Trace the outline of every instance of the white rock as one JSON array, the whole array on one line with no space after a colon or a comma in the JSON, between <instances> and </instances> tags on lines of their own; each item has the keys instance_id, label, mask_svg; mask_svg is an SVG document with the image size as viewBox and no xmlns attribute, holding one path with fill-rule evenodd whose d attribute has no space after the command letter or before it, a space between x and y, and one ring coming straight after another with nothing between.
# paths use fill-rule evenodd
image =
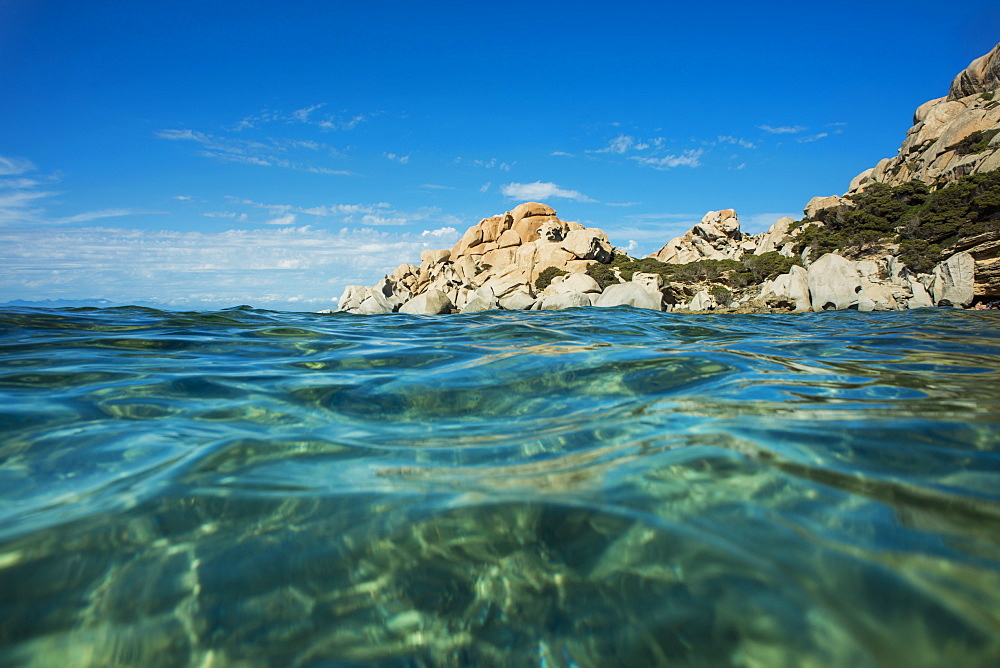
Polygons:
<instances>
[{"instance_id":1,"label":"white rock","mask_svg":"<svg viewBox=\"0 0 1000 668\"><path fill-rule=\"evenodd\" d=\"M644 308L661 311L661 299L649 294L645 289L634 283L621 283L608 286L596 301L595 305L601 307L610 307L622 305L629 305L640 308Z\"/></svg>"},{"instance_id":2,"label":"white rock","mask_svg":"<svg viewBox=\"0 0 1000 668\"><path fill-rule=\"evenodd\" d=\"M662 297L663 278L660 274L651 273L635 272L632 278L632 282L639 285L651 295L655 297Z\"/></svg>"},{"instance_id":3,"label":"white rock","mask_svg":"<svg viewBox=\"0 0 1000 668\"><path fill-rule=\"evenodd\" d=\"M934 274L934 280L931 291L933 295L935 303L939 303L943 300L948 300L954 305L965 307L969 306L973 299L975 264L974 258L968 253L963 251L955 254L935 267Z\"/></svg>"},{"instance_id":4,"label":"white rock","mask_svg":"<svg viewBox=\"0 0 1000 668\"><path fill-rule=\"evenodd\" d=\"M529 310L537 301L524 290L519 289L508 293L499 298L499 305L506 310Z\"/></svg>"},{"instance_id":5,"label":"white rock","mask_svg":"<svg viewBox=\"0 0 1000 668\"><path fill-rule=\"evenodd\" d=\"M809 266L807 276L810 298L813 311L850 308L858 305L861 288L861 279L854 263L836 254L825 254Z\"/></svg>"},{"instance_id":6,"label":"white rock","mask_svg":"<svg viewBox=\"0 0 1000 668\"><path fill-rule=\"evenodd\" d=\"M588 295L580 292L566 292L547 296L541 300L540 310L554 310L575 307L591 306L591 301Z\"/></svg>"},{"instance_id":7,"label":"white rock","mask_svg":"<svg viewBox=\"0 0 1000 668\"><path fill-rule=\"evenodd\" d=\"M876 311L890 311L899 310L899 305L888 288L881 284L862 278L861 283L863 300L859 299L859 310L865 311L869 310Z\"/></svg>"},{"instance_id":8,"label":"white rock","mask_svg":"<svg viewBox=\"0 0 1000 668\"><path fill-rule=\"evenodd\" d=\"M591 259L606 263L610 261L612 253L612 247L604 232L596 228L590 228L570 231L561 241L561 247L574 255L578 259Z\"/></svg>"},{"instance_id":9,"label":"white rock","mask_svg":"<svg viewBox=\"0 0 1000 668\"><path fill-rule=\"evenodd\" d=\"M702 290L695 295L687 306L687 310L695 311L714 310L718 305L715 298L706 290Z\"/></svg>"},{"instance_id":10,"label":"white rock","mask_svg":"<svg viewBox=\"0 0 1000 668\"><path fill-rule=\"evenodd\" d=\"M924 286L919 280L909 280L909 286L913 296L907 301L907 308L911 309L920 308L933 307L934 303L930 295Z\"/></svg>"},{"instance_id":11,"label":"white rock","mask_svg":"<svg viewBox=\"0 0 1000 668\"><path fill-rule=\"evenodd\" d=\"M390 313L393 311L388 308L382 303L381 303L372 296L364 300L357 309L359 313L367 315L374 315L379 314Z\"/></svg>"},{"instance_id":12,"label":"white rock","mask_svg":"<svg viewBox=\"0 0 1000 668\"><path fill-rule=\"evenodd\" d=\"M573 292L584 293L600 293L601 289L597 281L586 273L578 272L563 276L561 281L556 285L555 293L569 293Z\"/></svg>"},{"instance_id":13,"label":"white rock","mask_svg":"<svg viewBox=\"0 0 1000 668\"><path fill-rule=\"evenodd\" d=\"M442 290L430 289L408 301L400 307L400 312L415 315L433 315L450 312L453 307L452 301Z\"/></svg>"},{"instance_id":14,"label":"white rock","mask_svg":"<svg viewBox=\"0 0 1000 668\"><path fill-rule=\"evenodd\" d=\"M765 282L759 298L768 303L794 303L794 312L808 312L811 308L811 303L808 285L808 273L803 267L795 265L791 267L790 271L777 277L772 281Z\"/></svg>"}]
</instances>

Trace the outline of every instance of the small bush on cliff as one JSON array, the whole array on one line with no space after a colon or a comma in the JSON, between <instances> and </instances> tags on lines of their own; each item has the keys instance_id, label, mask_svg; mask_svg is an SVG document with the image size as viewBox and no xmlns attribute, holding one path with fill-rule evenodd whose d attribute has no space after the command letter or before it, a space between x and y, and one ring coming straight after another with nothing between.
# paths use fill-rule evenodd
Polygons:
<instances>
[{"instance_id":1,"label":"small bush on cliff","mask_svg":"<svg viewBox=\"0 0 1000 668\"><path fill-rule=\"evenodd\" d=\"M603 288L618 281L615 270L623 281L630 281L637 272L660 275L665 283L676 282L688 284L702 282L723 281L735 288L760 283L788 271L793 264L802 264L798 258L787 258L776 252L770 252L758 256L746 255L740 260L727 259L721 260L704 260L683 264L670 264L651 258L634 259L622 254L616 254L608 265L596 264L590 266L586 272Z\"/></svg>"},{"instance_id":2,"label":"small bush on cliff","mask_svg":"<svg viewBox=\"0 0 1000 668\"><path fill-rule=\"evenodd\" d=\"M549 286L555 277L566 275L570 272L554 267L548 267L540 272L538 277L535 282L535 287L538 291L542 291Z\"/></svg>"},{"instance_id":3,"label":"small bush on cliff","mask_svg":"<svg viewBox=\"0 0 1000 668\"><path fill-rule=\"evenodd\" d=\"M1000 132L1000 129L991 129L989 130L978 130L971 133L955 144L947 148L950 150L954 150L957 154L962 155L978 154L984 152L988 149L990 141Z\"/></svg>"},{"instance_id":4,"label":"small bush on cliff","mask_svg":"<svg viewBox=\"0 0 1000 668\"><path fill-rule=\"evenodd\" d=\"M727 306L731 304L733 300L733 295L731 291L725 287L720 285L713 285L709 292L720 306Z\"/></svg>"}]
</instances>

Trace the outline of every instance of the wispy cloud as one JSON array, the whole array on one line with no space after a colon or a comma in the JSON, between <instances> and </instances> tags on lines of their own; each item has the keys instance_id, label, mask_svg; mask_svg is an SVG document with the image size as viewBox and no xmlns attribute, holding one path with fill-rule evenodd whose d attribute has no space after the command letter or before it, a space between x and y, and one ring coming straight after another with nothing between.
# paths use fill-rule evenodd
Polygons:
<instances>
[{"instance_id":1,"label":"wispy cloud","mask_svg":"<svg viewBox=\"0 0 1000 668\"><path fill-rule=\"evenodd\" d=\"M265 110L245 117L231 129L238 131L257 128L269 124L309 124L324 130L351 130L370 117L368 115L355 113L343 112L339 114L323 113L316 113L327 106L326 103L318 103L288 112L277 110Z\"/></svg>"},{"instance_id":2,"label":"wispy cloud","mask_svg":"<svg viewBox=\"0 0 1000 668\"><path fill-rule=\"evenodd\" d=\"M757 148L755 144L745 139L726 135L720 135L717 139L718 143L723 143L737 145L744 148L751 149Z\"/></svg>"},{"instance_id":3,"label":"wispy cloud","mask_svg":"<svg viewBox=\"0 0 1000 668\"><path fill-rule=\"evenodd\" d=\"M562 151L554 151L550 153L550 155L555 156L573 157L575 155L573 154L568 152Z\"/></svg>"},{"instance_id":4,"label":"wispy cloud","mask_svg":"<svg viewBox=\"0 0 1000 668\"><path fill-rule=\"evenodd\" d=\"M633 136L623 135L619 135L611 140L608 145L603 148L599 149L593 152L600 153L608 153L623 154L633 147L635 143Z\"/></svg>"},{"instance_id":5,"label":"wispy cloud","mask_svg":"<svg viewBox=\"0 0 1000 668\"><path fill-rule=\"evenodd\" d=\"M0 175L9 176L14 178L0 178L0 226L21 225L37 226L42 225L69 225L88 222L95 220L135 215L161 214L166 212L131 208L108 208L59 217L50 214L43 203L46 199L62 193L48 189L57 179L52 176L31 174L38 169L28 160L0 156Z\"/></svg>"},{"instance_id":6,"label":"wispy cloud","mask_svg":"<svg viewBox=\"0 0 1000 668\"><path fill-rule=\"evenodd\" d=\"M383 153L384 157L392 161L397 162L400 164L408 164L410 157L409 155L398 155L394 153Z\"/></svg>"},{"instance_id":7,"label":"wispy cloud","mask_svg":"<svg viewBox=\"0 0 1000 668\"><path fill-rule=\"evenodd\" d=\"M488 182L479 187L479 192L484 193L488 191L489 191L492 186L492 182Z\"/></svg>"},{"instance_id":8,"label":"wispy cloud","mask_svg":"<svg viewBox=\"0 0 1000 668\"><path fill-rule=\"evenodd\" d=\"M438 184L431 184L423 184L419 187L432 190L455 190L455 187L451 186L444 185Z\"/></svg>"},{"instance_id":9,"label":"wispy cloud","mask_svg":"<svg viewBox=\"0 0 1000 668\"><path fill-rule=\"evenodd\" d=\"M806 136L798 137L796 139L797 142L802 143L807 143L815 141L829 136L829 133L825 132L815 134Z\"/></svg>"},{"instance_id":10,"label":"wispy cloud","mask_svg":"<svg viewBox=\"0 0 1000 668\"><path fill-rule=\"evenodd\" d=\"M652 167L659 170L665 170L680 166L695 167L701 166L700 158L704 153L704 149L690 149L685 151L680 155L676 155L672 154L660 157L632 156L628 159L636 160L639 164Z\"/></svg>"},{"instance_id":11,"label":"wispy cloud","mask_svg":"<svg viewBox=\"0 0 1000 668\"><path fill-rule=\"evenodd\" d=\"M156 137L171 141L192 142L200 145L199 155L227 162L269 167L277 167L323 174L342 175L350 175L349 171L312 165L311 160L315 159L315 153L322 151L334 157L342 157L343 153L329 145L309 140L294 140L267 138L260 140L237 137L226 137L188 129L165 129L154 132ZM307 160L296 159L295 154L304 150L310 154Z\"/></svg>"},{"instance_id":12,"label":"wispy cloud","mask_svg":"<svg viewBox=\"0 0 1000 668\"><path fill-rule=\"evenodd\" d=\"M506 162L493 157L488 160L480 159L473 159L469 160L459 156L454 159L453 164L459 164L466 163L478 168L492 169L496 168L502 171L510 171L513 166L517 164L517 161Z\"/></svg>"},{"instance_id":13,"label":"wispy cloud","mask_svg":"<svg viewBox=\"0 0 1000 668\"><path fill-rule=\"evenodd\" d=\"M0 176L4 176L17 175L33 171L37 169L33 163L23 158L0 156Z\"/></svg>"},{"instance_id":14,"label":"wispy cloud","mask_svg":"<svg viewBox=\"0 0 1000 668\"><path fill-rule=\"evenodd\" d=\"M54 219L49 222L56 224L73 224L93 221L94 220L135 215L161 215L169 212L159 211L135 209L103 209L95 211L86 212L67 217Z\"/></svg>"},{"instance_id":15,"label":"wispy cloud","mask_svg":"<svg viewBox=\"0 0 1000 668\"><path fill-rule=\"evenodd\" d=\"M802 126L781 126L759 125L758 128L770 134L795 134L803 131L809 128Z\"/></svg>"},{"instance_id":16,"label":"wispy cloud","mask_svg":"<svg viewBox=\"0 0 1000 668\"><path fill-rule=\"evenodd\" d=\"M511 183L502 187L501 191L503 195L509 198L519 200L541 200L553 198L569 199L584 202L594 202L597 201L577 191L565 189L552 182L543 182L537 181L533 183Z\"/></svg>"}]
</instances>

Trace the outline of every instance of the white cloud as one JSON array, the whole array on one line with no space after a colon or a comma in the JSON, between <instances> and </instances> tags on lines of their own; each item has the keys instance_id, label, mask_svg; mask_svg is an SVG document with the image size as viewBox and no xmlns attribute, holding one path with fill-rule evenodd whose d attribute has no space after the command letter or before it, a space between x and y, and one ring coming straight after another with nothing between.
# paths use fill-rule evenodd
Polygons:
<instances>
[{"instance_id":1,"label":"white cloud","mask_svg":"<svg viewBox=\"0 0 1000 668\"><path fill-rule=\"evenodd\" d=\"M444 238L456 238L458 234L456 227L447 226L431 230L424 230L421 234L422 237Z\"/></svg>"},{"instance_id":2,"label":"white cloud","mask_svg":"<svg viewBox=\"0 0 1000 668\"><path fill-rule=\"evenodd\" d=\"M398 162L400 164L406 164L409 162L410 156L408 155L403 156L392 153L383 153L383 156L392 161Z\"/></svg>"},{"instance_id":3,"label":"white cloud","mask_svg":"<svg viewBox=\"0 0 1000 668\"><path fill-rule=\"evenodd\" d=\"M292 213L288 213L281 216L274 218L265 222L270 225L287 225L294 224L296 220L296 214Z\"/></svg>"},{"instance_id":4,"label":"white cloud","mask_svg":"<svg viewBox=\"0 0 1000 668\"><path fill-rule=\"evenodd\" d=\"M770 134L795 134L803 131L808 128L804 126L777 126L777 127L766 125L759 125L758 128Z\"/></svg>"},{"instance_id":5,"label":"white cloud","mask_svg":"<svg viewBox=\"0 0 1000 668\"><path fill-rule=\"evenodd\" d=\"M192 196L186 195L177 195L173 197L173 198L177 200L184 201L190 201L193 199Z\"/></svg>"},{"instance_id":6,"label":"white cloud","mask_svg":"<svg viewBox=\"0 0 1000 668\"><path fill-rule=\"evenodd\" d=\"M537 181L533 183L511 183L502 187L501 191L503 195L509 198L519 200L542 200L552 198L561 198L574 200L582 202L593 202L597 201L577 191L564 189L554 183Z\"/></svg>"},{"instance_id":7,"label":"white cloud","mask_svg":"<svg viewBox=\"0 0 1000 668\"><path fill-rule=\"evenodd\" d=\"M491 187L492 186L492 182L488 182L484 184L479 188L479 192L484 193L488 191Z\"/></svg>"},{"instance_id":8,"label":"white cloud","mask_svg":"<svg viewBox=\"0 0 1000 668\"><path fill-rule=\"evenodd\" d=\"M631 156L630 159L635 160L641 165L653 167L654 169L663 170L673 168L679 166L697 167L701 165L700 158L704 154L704 149L690 149L685 151L680 155L674 155L672 154L660 157Z\"/></svg>"},{"instance_id":9,"label":"white cloud","mask_svg":"<svg viewBox=\"0 0 1000 668\"><path fill-rule=\"evenodd\" d=\"M573 157L574 154L562 151L554 151L549 154L553 156L558 156Z\"/></svg>"},{"instance_id":10,"label":"white cloud","mask_svg":"<svg viewBox=\"0 0 1000 668\"><path fill-rule=\"evenodd\" d=\"M454 186L449 186L438 184L423 184L419 187L434 190L455 190Z\"/></svg>"},{"instance_id":11,"label":"white cloud","mask_svg":"<svg viewBox=\"0 0 1000 668\"><path fill-rule=\"evenodd\" d=\"M21 158L0 156L0 175L6 176L9 175L17 175L36 170L35 165L29 161Z\"/></svg>"}]
</instances>

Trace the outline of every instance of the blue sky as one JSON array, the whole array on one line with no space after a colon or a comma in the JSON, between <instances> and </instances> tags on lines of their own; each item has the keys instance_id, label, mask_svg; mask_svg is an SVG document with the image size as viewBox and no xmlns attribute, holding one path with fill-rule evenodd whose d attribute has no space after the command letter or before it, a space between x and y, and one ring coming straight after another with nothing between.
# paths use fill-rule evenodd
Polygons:
<instances>
[{"instance_id":1,"label":"blue sky","mask_svg":"<svg viewBox=\"0 0 1000 668\"><path fill-rule=\"evenodd\" d=\"M0 301L97 298L198 308L250 305L276 309L315 310L332 306L347 283L371 284L399 263L418 260L420 249L450 247L468 226L526 200L546 201L565 219L603 228L615 244L639 256L653 251L712 209L737 208L746 231L759 232L781 215L798 216L810 196L843 193L854 175L896 152L918 104L945 95L952 76L1000 40L1000 12L993 2L966 1L946 7L937 2L717 3L401 2L89 2L0 0Z\"/></svg>"}]
</instances>

